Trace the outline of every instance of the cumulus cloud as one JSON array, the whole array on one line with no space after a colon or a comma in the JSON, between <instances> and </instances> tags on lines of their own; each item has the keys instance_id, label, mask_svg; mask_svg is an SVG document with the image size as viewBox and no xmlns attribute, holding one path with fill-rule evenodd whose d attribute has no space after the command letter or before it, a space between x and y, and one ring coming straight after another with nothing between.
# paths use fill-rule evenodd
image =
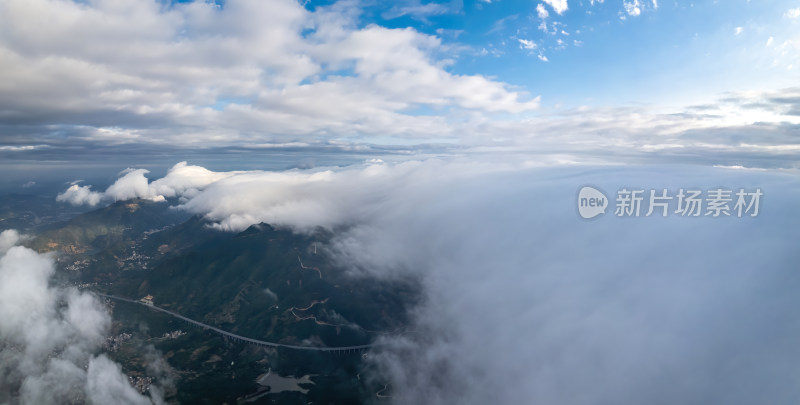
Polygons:
<instances>
[{"instance_id":1,"label":"cumulus cloud","mask_svg":"<svg viewBox=\"0 0 800 405\"><path fill-rule=\"evenodd\" d=\"M9 249L17 244L21 240L21 236L16 230L10 229L4 231L0 233L0 255L4 255Z\"/></svg>"},{"instance_id":2,"label":"cumulus cloud","mask_svg":"<svg viewBox=\"0 0 800 405\"><path fill-rule=\"evenodd\" d=\"M642 13L641 12L640 4L638 0L633 0L632 2L624 1L623 4L626 13L631 16L638 16Z\"/></svg>"},{"instance_id":3,"label":"cumulus cloud","mask_svg":"<svg viewBox=\"0 0 800 405\"><path fill-rule=\"evenodd\" d=\"M563 14L568 8L567 0L543 0L544 2L545 3L551 6L555 12L559 14Z\"/></svg>"},{"instance_id":4,"label":"cumulus cloud","mask_svg":"<svg viewBox=\"0 0 800 405\"><path fill-rule=\"evenodd\" d=\"M40 254L21 246L13 246L21 239L17 231L7 230L0 233L0 318L0 360L0 393L24 404L55 404L74 401L96 403L150 404L150 399L141 395L132 388L118 366L104 356L94 355L110 326L110 317L107 311L93 296L75 289L50 286L50 279L54 272L53 256Z\"/></svg>"},{"instance_id":5,"label":"cumulus cloud","mask_svg":"<svg viewBox=\"0 0 800 405\"><path fill-rule=\"evenodd\" d=\"M536 8L538 16L541 19L545 19L549 17L549 13L542 3L538 4Z\"/></svg>"},{"instance_id":6,"label":"cumulus cloud","mask_svg":"<svg viewBox=\"0 0 800 405\"><path fill-rule=\"evenodd\" d=\"M90 191L91 186L80 186L75 182L65 191L57 195L57 200L75 205L87 205L94 206L104 199L116 201L140 198L161 201L167 198L192 194L214 182L242 172L213 172L202 167L189 165L185 162L180 162L170 168L166 176L150 183L146 175L150 172L145 169L137 169L129 168L123 171L118 179L103 192Z\"/></svg>"},{"instance_id":7,"label":"cumulus cloud","mask_svg":"<svg viewBox=\"0 0 800 405\"><path fill-rule=\"evenodd\" d=\"M794 359L800 321L795 270L800 257L796 247L800 223L795 213L800 187L796 175L777 171L701 167L563 166L436 161L376 164L333 170L239 173L217 181L187 197L181 208L200 214L223 229L240 230L261 221L307 233L319 225L335 231L327 250L337 262L359 276L379 277L412 276L420 279L425 298L412 314L414 334L387 337L369 358L372 378L388 384L396 404L546 403L573 404L610 403L792 403L800 392L790 377L800 371ZM684 218L677 215L618 219L611 212L593 221L581 220L576 213L576 190L587 183L599 187L613 200L619 188L667 189L727 187L763 190L762 208L758 217Z\"/></svg>"},{"instance_id":8,"label":"cumulus cloud","mask_svg":"<svg viewBox=\"0 0 800 405\"><path fill-rule=\"evenodd\" d=\"M505 83L479 74L455 74L448 70L456 50L442 43L441 38L409 28L392 29L375 25L359 26L359 8L347 2L308 9L295 0L256 1L240 0L226 2L223 7L203 1L165 5L160 1L78 2L55 0L12 0L0 4L0 61L6 78L0 86L0 114L15 127L36 124L42 132L59 135L42 137L44 148L66 136L71 142L86 142L112 146L123 144L171 145L185 148L296 142L309 133L322 142L345 136L358 138L385 134L409 137L431 136L446 130L447 114L422 116L408 112L422 107L481 114L530 111L539 107L538 99ZM394 9L394 15L426 16L450 11L454 7L411 1ZM21 150L19 145L5 145L6 151Z\"/></svg>"},{"instance_id":9,"label":"cumulus cloud","mask_svg":"<svg viewBox=\"0 0 800 405\"><path fill-rule=\"evenodd\" d=\"M149 186L148 194L153 196L174 197L199 190L215 182L242 172L214 172L200 166L189 165L184 161L173 166L163 178L153 181Z\"/></svg>"},{"instance_id":10,"label":"cumulus cloud","mask_svg":"<svg viewBox=\"0 0 800 405\"><path fill-rule=\"evenodd\" d=\"M139 197L144 198L151 197L147 178L144 175L150 172L145 169L127 169L121 177L105 191L104 195L118 201L121 200L126 200Z\"/></svg>"},{"instance_id":11,"label":"cumulus cloud","mask_svg":"<svg viewBox=\"0 0 800 405\"><path fill-rule=\"evenodd\" d=\"M56 198L57 201L69 203L73 205L87 205L94 206L98 204L103 197L103 193L92 191L90 185L85 186L81 186L78 184L73 184L68 189L63 192L58 194Z\"/></svg>"},{"instance_id":12,"label":"cumulus cloud","mask_svg":"<svg viewBox=\"0 0 800 405\"><path fill-rule=\"evenodd\" d=\"M639 16L643 13L649 11L657 11L659 6L658 2L657 0L653 0L649 2L640 0L633 0L629 1L625 0L621 3L623 3L623 10L618 12L619 18L624 21L628 16L635 17Z\"/></svg>"}]
</instances>

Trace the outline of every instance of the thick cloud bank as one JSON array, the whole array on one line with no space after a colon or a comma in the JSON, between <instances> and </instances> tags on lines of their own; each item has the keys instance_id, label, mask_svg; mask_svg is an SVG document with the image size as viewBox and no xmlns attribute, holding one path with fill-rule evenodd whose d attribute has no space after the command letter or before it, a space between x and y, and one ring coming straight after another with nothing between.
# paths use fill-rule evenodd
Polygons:
<instances>
[{"instance_id":1,"label":"thick cloud bank","mask_svg":"<svg viewBox=\"0 0 800 405\"><path fill-rule=\"evenodd\" d=\"M413 313L415 333L385 338L386 345L368 357L375 370L361 375L391 384L385 393L401 404L474 404L499 403L616 404L671 403L794 404L798 397L800 313L798 262L800 180L795 173L695 167L594 167L526 168L522 166L430 161L394 165L374 164L329 171L254 172L231 174L181 195L181 208L203 215L221 229L238 230L262 221L306 232L320 225L336 232L329 249L337 260L361 275L379 277L414 274L423 282L425 300ZM707 190L719 188L762 190L759 216L681 217L672 200L668 217L646 216L647 204L639 217L620 218L614 215L616 192L623 188L649 190L667 189L674 197L680 188ZM603 216L583 221L577 213L577 191L590 184L605 192L611 205Z\"/></svg>"},{"instance_id":2,"label":"thick cloud bank","mask_svg":"<svg viewBox=\"0 0 800 405\"><path fill-rule=\"evenodd\" d=\"M412 269L425 279L427 303L415 312L419 333L387 340L391 348L372 358L389 379L397 403L471 403L638 404L669 403L696 404L794 403L800 394L794 378L800 371L797 361L800 327L798 303L798 218L794 210L800 194L798 178L704 170L655 171L608 169L588 173L532 172L478 178L471 182L453 185L435 196L413 196L376 223L342 236L340 250L368 270ZM611 192L623 187L665 188L726 186L751 188L760 187L766 194L758 218L609 217L613 212L590 222L577 218L576 189L588 182Z\"/></svg>"},{"instance_id":3,"label":"thick cloud bank","mask_svg":"<svg viewBox=\"0 0 800 405\"><path fill-rule=\"evenodd\" d=\"M93 296L76 290L53 287L48 283L55 269L51 257L14 244L20 239L16 231L7 230L0 233L0 319L0 401L27 404L54 404L80 402L95 404L151 404L151 399L141 395L131 387L118 365L103 355L94 354L102 342L110 324L109 314ZM153 398L153 402L161 402L160 398Z\"/></svg>"}]
</instances>

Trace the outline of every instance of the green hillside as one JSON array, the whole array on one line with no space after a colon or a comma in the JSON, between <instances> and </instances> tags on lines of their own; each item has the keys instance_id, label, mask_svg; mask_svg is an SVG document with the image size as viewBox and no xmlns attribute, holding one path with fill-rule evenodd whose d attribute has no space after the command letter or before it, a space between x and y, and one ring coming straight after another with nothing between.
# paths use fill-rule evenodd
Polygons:
<instances>
[{"instance_id":1,"label":"green hillside","mask_svg":"<svg viewBox=\"0 0 800 405\"><path fill-rule=\"evenodd\" d=\"M330 346L363 344L373 340L375 332L399 329L406 323L404 308L415 301L413 283L359 278L346 275L344 269L332 265L320 247L315 255L315 244L321 247L325 240L321 235L302 236L261 223L225 241L218 239L167 259L148 272L125 272L109 291L115 294L128 297L153 295L157 305L238 334L258 339L297 344L307 338Z\"/></svg>"},{"instance_id":2,"label":"green hillside","mask_svg":"<svg viewBox=\"0 0 800 405\"><path fill-rule=\"evenodd\" d=\"M38 251L58 251L59 279L101 292L134 299L152 294L155 305L218 328L251 338L287 344L330 346L348 346L372 343L383 333L401 333L408 327L408 309L419 300L417 284L410 280L384 280L348 274L349 269L338 266L325 247L333 235L321 230L309 236L261 223L237 234L214 229L203 218L170 208L169 204L131 199L79 215L65 222L50 225L27 244ZM305 403L309 400L336 399L342 403L358 403L381 388L378 380L358 378L366 372L361 354L339 355L332 353L268 349L229 340L214 333L191 327L183 321L136 304L107 301L114 314L113 336L131 335L108 355L120 362L128 375L144 375L146 360L143 347L153 345L173 370L176 389L167 393L169 400L184 403L235 403L247 398L257 403ZM313 375L309 393L286 392L266 395L255 379L270 369L281 375ZM171 339L162 336L179 330L186 332Z\"/></svg>"},{"instance_id":3,"label":"green hillside","mask_svg":"<svg viewBox=\"0 0 800 405\"><path fill-rule=\"evenodd\" d=\"M110 247L117 243L140 236L146 231L159 228L176 223L182 222L190 215L179 210L171 209L167 203L138 199L125 201L119 201L105 207L79 215L65 222L53 224L45 228L29 245L39 251L50 251L55 250L70 254L77 254L89 252L96 252Z\"/></svg>"}]
</instances>

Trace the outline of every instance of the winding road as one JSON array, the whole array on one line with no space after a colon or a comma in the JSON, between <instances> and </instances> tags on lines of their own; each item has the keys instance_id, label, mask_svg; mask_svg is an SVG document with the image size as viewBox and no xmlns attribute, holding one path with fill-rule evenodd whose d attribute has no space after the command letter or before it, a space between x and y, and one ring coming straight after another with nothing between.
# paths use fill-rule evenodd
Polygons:
<instances>
[{"instance_id":1,"label":"winding road","mask_svg":"<svg viewBox=\"0 0 800 405\"><path fill-rule=\"evenodd\" d=\"M165 313L174 317L208 330L215 332L238 341L241 341L261 346L269 347L284 348L298 350L336 352L360 351L376 346L376 344L334 347L304 346L278 343L259 340L241 336L183 316L174 312L138 301L97 292L93 292L100 296L115 300L137 304L144 306L151 309Z\"/></svg>"}]
</instances>

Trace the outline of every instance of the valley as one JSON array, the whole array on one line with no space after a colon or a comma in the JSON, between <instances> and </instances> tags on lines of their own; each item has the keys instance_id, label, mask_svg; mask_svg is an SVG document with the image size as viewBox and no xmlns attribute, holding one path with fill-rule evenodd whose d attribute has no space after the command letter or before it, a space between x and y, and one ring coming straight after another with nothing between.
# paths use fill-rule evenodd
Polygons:
<instances>
[{"instance_id":1,"label":"valley","mask_svg":"<svg viewBox=\"0 0 800 405\"><path fill-rule=\"evenodd\" d=\"M419 299L414 280L383 280L353 275L337 265L332 253L326 248L333 235L322 229L305 235L261 223L236 234L214 230L204 219L170 208L170 203L131 199L74 216L66 221L53 223L25 243L37 252L53 252L57 265L57 282L97 294L113 315L112 331L104 347L108 356L119 363L135 388L145 390L154 385L164 390L165 400L176 403L303 403L335 399L347 403L362 403L384 387L379 378L363 378L370 373L366 355L382 334L407 328L409 307ZM264 383L289 376L307 376L297 382L299 389L283 389L279 383Z\"/></svg>"}]
</instances>

